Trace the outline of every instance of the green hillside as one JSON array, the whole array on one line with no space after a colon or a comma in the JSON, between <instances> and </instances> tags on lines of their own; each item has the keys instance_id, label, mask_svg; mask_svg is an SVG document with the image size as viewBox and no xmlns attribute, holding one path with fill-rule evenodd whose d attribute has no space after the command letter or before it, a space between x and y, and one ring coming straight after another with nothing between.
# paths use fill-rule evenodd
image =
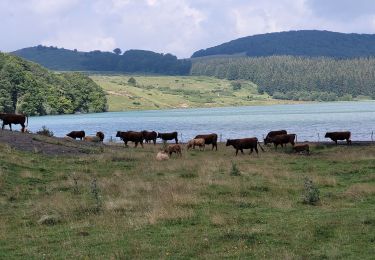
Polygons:
<instances>
[{"instance_id":1,"label":"green hillside","mask_svg":"<svg viewBox=\"0 0 375 260\"><path fill-rule=\"evenodd\" d=\"M357 34L353 33L349 34L326 31L310 30L301 30L299 31L294 31L270 33L251 36L240 38L220 45L197 51L192 56L192 58L216 55L226 55L241 54L254 57L264 56L283 55L318 57L324 56L338 58L349 58L375 56L375 34Z\"/></svg>"},{"instance_id":2,"label":"green hillside","mask_svg":"<svg viewBox=\"0 0 375 260\"><path fill-rule=\"evenodd\" d=\"M39 65L8 54L0 53L0 111L7 112L20 112L29 115L64 114L79 112L101 112L106 111L107 106L105 94L101 88L93 81L88 77L79 73L55 73L47 70Z\"/></svg>"}]
</instances>

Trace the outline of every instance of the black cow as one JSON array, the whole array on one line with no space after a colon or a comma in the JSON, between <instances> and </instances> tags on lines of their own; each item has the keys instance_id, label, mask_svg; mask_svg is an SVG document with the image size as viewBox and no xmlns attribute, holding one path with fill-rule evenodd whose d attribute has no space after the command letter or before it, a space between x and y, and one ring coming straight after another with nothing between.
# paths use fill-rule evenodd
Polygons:
<instances>
[{"instance_id":1,"label":"black cow","mask_svg":"<svg viewBox=\"0 0 375 260\"><path fill-rule=\"evenodd\" d=\"M5 125L9 125L11 132L12 130L11 124L20 124L22 128L21 131L24 132L25 132L25 128L28 124L28 117L22 114L1 113L0 113L0 120L2 120L3 121L2 126L2 130L4 130ZM26 126L25 124L26 121Z\"/></svg>"},{"instance_id":2,"label":"black cow","mask_svg":"<svg viewBox=\"0 0 375 260\"><path fill-rule=\"evenodd\" d=\"M250 154L255 150L258 155L258 151L257 146L259 145L263 152L264 151L262 147L261 147L257 138L255 137L251 138L235 139L228 139L226 143L226 146L228 146L232 145L236 150L236 157L238 154L239 149L243 155L243 149L250 149Z\"/></svg>"},{"instance_id":3,"label":"black cow","mask_svg":"<svg viewBox=\"0 0 375 260\"><path fill-rule=\"evenodd\" d=\"M212 150L213 150L215 146L217 152L217 141L218 137L216 133L213 133L211 134L198 135L193 139L203 138L205 140L205 144L207 145L212 144Z\"/></svg>"},{"instance_id":4,"label":"black cow","mask_svg":"<svg viewBox=\"0 0 375 260\"><path fill-rule=\"evenodd\" d=\"M117 131L116 137L118 137L122 140L123 140L126 147L128 146L127 143L129 141L134 142L136 148L138 145L138 143L140 143L143 149L143 136L142 132L128 131L124 132L120 131Z\"/></svg>"},{"instance_id":5,"label":"black cow","mask_svg":"<svg viewBox=\"0 0 375 260\"><path fill-rule=\"evenodd\" d=\"M174 139L176 144L178 144L178 133L176 132L173 132L169 133L159 133L157 134L157 138L161 138L163 141L172 140Z\"/></svg>"},{"instance_id":6,"label":"black cow","mask_svg":"<svg viewBox=\"0 0 375 260\"><path fill-rule=\"evenodd\" d=\"M352 132L347 131L345 132L328 132L325 134L325 138L329 138L337 144L338 139L339 140L346 140L346 141L348 145L351 144L351 139L350 141L351 133Z\"/></svg>"},{"instance_id":7,"label":"black cow","mask_svg":"<svg viewBox=\"0 0 375 260\"><path fill-rule=\"evenodd\" d=\"M74 139L79 138L81 141L85 136L85 131L72 131L66 135Z\"/></svg>"},{"instance_id":8,"label":"black cow","mask_svg":"<svg viewBox=\"0 0 375 260\"><path fill-rule=\"evenodd\" d=\"M144 130L143 132L142 130L143 137L146 143L151 142L149 141L153 141L154 145L156 144L157 134L155 131L151 131L151 132Z\"/></svg>"}]
</instances>

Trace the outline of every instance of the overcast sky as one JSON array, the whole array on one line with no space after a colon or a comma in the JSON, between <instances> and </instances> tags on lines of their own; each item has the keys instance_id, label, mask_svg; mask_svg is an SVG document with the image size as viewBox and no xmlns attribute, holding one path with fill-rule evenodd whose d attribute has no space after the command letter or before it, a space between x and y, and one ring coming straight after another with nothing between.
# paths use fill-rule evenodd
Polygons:
<instances>
[{"instance_id":1,"label":"overcast sky","mask_svg":"<svg viewBox=\"0 0 375 260\"><path fill-rule=\"evenodd\" d=\"M193 52L200 49L209 47L244 36L270 32L306 29L328 30L342 32L375 33L375 0L0 0L0 29L1 33L0 46L0 51L11 51L40 44L55 46L85 51L96 50L111 51L118 46L121 50L134 49L144 49L164 53L172 53L181 58L190 57Z\"/></svg>"}]
</instances>

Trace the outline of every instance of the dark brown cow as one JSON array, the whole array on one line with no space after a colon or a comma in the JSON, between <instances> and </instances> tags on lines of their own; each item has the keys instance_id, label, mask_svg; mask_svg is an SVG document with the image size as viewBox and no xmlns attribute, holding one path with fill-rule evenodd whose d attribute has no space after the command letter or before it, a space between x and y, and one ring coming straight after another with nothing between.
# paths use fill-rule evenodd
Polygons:
<instances>
[{"instance_id":1,"label":"dark brown cow","mask_svg":"<svg viewBox=\"0 0 375 260\"><path fill-rule=\"evenodd\" d=\"M66 135L74 139L79 138L81 141L85 136L85 131L72 131Z\"/></svg>"},{"instance_id":2,"label":"dark brown cow","mask_svg":"<svg viewBox=\"0 0 375 260\"><path fill-rule=\"evenodd\" d=\"M350 141L351 133L352 132L347 131L345 132L328 132L325 134L325 138L329 138L337 144L338 139L339 140L346 140L346 141L348 145L351 144L351 139Z\"/></svg>"},{"instance_id":3,"label":"dark brown cow","mask_svg":"<svg viewBox=\"0 0 375 260\"><path fill-rule=\"evenodd\" d=\"M102 143L104 141L104 137L105 137L104 133L99 131L99 132L96 133L96 135L100 140Z\"/></svg>"},{"instance_id":4,"label":"dark brown cow","mask_svg":"<svg viewBox=\"0 0 375 260\"><path fill-rule=\"evenodd\" d=\"M207 145L212 144L212 150L213 150L215 146L217 152L217 141L218 137L216 133L213 133L211 134L198 135L193 139L197 139L202 138L205 140L205 144Z\"/></svg>"},{"instance_id":5,"label":"dark brown cow","mask_svg":"<svg viewBox=\"0 0 375 260\"><path fill-rule=\"evenodd\" d=\"M296 134L283 134L281 135L277 135L272 138L271 137L271 141L274 145L276 150L277 148L277 146L280 145L283 147L284 143L285 145L289 143L291 143L293 147L295 143Z\"/></svg>"},{"instance_id":6,"label":"dark brown cow","mask_svg":"<svg viewBox=\"0 0 375 260\"><path fill-rule=\"evenodd\" d=\"M272 138L278 135L287 134L287 131L285 130L278 130L276 131L270 131L267 135L264 140L264 144L267 145L268 143L272 143Z\"/></svg>"},{"instance_id":7,"label":"dark brown cow","mask_svg":"<svg viewBox=\"0 0 375 260\"><path fill-rule=\"evenodd\" d=\"M173 132L169 133L159 133L157 134L157 138L161 138L163 141L172 140L174 139L176 144L178 144L178 133L176 132Z\"/></svg>"},{"instance_id":8,"label":"dark brown cow","mask_svg":"<svg viewBox=\"0 0 375 260\"><path fill-rule=\"evenodd\" d=\"M151 131L151 132L144 130L143 132L142 130L143 137L146 143L151 142L149 141L153 141L154 145L156 144L157 134L155 131Z\"/></svg>"},{"instance_id":9,"label":"dark brown cow","mask_svg":"<svg viewBox=\"0 0 375 260\"><path fill-rule=\"evenodd\" d=\"M25 130L25 128L28 124L28 117L22 114L16 114L4 113L0 113L0 120L2 120L3 121L2 126L2 130L4 130L5 125L9 125L11 132L12 130L11 124L20 124L22 127L21 131L24 132ZM26 121L26 126L25 124Z\"/></svg>"},{"instance_id":10,"label":"dark brown cow","mask_svg":"<svg viewBox=\"0 0 375 260\"><path fill-rule=\"evenodd\" d=\"M138 143L140 143L143 149L143 136L142 132L128 131L125 132L117 131L116 137L119 137L122 141L123 139L125 146L128 146L127 143L129 141L136 143L135 144L134 148L138 146Z\"/></svg>"},{"instance_id":11,"label":"dark brown cow","mask_svg":"<svg viewBox=\"0 0 375 260\"><path fill-rule=\"evenodd\" d=\"M309 152L309 144L296 144L293 148L293 150L297 153L305 153L309 154L310 150Z\"/></svg>"},{"instance_id":12,"label":"dark brown cow","mask_svg":"<svg viewBox=\"0 0 375 260\"><path fill-rule=\"evenodd\" d=\"M226 143L226 146L228 146L232 145L236 150L236 157L238 154L239 149L243 155L243 149L250 149L250 154L255 150L258 155L258 150L257 146L259 145L263 152L264 151L262 147L261 147L257 138L255 137L251 138L235 139L228 139Z\"/></svg>"}]
</instances>

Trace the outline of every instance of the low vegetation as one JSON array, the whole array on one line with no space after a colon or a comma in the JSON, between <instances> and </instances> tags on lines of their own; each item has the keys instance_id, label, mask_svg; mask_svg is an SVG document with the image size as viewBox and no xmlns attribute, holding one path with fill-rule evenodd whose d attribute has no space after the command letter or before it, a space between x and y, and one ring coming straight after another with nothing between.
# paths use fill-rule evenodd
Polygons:
<instances>
[{"instance_id":1,"label":"low vegetation","mask_svg":"<svg viewBox=\"0 0 375 260\"><path fill-rule=\"evenodd\" d=\"M310 156L291 154L289 149L275 152L273 148L269 148L258 156L245 154L235 157L234 150L220 144L218 151L184 151L181 159L174 156L168 161L156 161L155 157L161 146L145 145L144 149L125 148L121 145L95 145L86 149L95 149L95 153L49 156L38 153L15 150L8 145L0 144L0 259L24 258L33 259L49 258L104 258L108 259L127 258L220 258L224 257L245 258L351 258L372 259L375 240L375 146L330 146L320 145L318 150L313 145ZM59 147L81 142L58 139ZM44 137L40 141L53 139ZM318 204L316 193L318 188Z\"/></svg>"},{"instance_id":2,"label":"low vegetation","mask_svg":"<svg viewBox=\"0 0 375 260\"><path fill-rule=\"evenodd\" d=\"M292 102L272 99L268 94L259 94L256 85L249 81L242 80L232 81L210 77L192 76L147 76L133 75L129 76L123 75L102 75L92 74L90 77L107 92L109 111L137 110L142 109L188 108L228 106L236 106L255 105L288 103Z\"/></svg>"}]
</instances>

